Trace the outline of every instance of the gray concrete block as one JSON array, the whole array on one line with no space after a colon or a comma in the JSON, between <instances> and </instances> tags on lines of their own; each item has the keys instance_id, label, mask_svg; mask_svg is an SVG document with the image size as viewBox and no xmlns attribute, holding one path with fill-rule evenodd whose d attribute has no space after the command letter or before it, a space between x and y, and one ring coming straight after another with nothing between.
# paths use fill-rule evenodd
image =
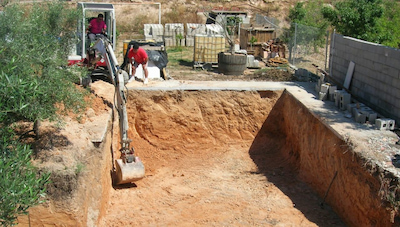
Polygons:
<instances>
[{"instance_id":1,"label":"gray concrete block","mask_svg":"<svg viewBox=\"0 0 400 227\"><path fill-rule=\"evenodd\" d=\"M394 130L395 121L393 119L385 118L379 118L381 119L376 119L375 124L376 128L380 130Z\"/></svg>"},{"instance_id":2,"label":"gray concrete block","mask_svg":"<svg viewBox=\"0 0 400 227\"><path fill-rule=\"evenodd\" d=\"M365 104L361 103L357 103L355 108L352 108L351 111L353 112L351 112L353 116L355 116L357 111L358 112L359 112L361 108L365 107Z\"/></svg>"},{"instance_id":3,"label":"gray concrete block","mask_svg":"<svg viewBox=\"0 0 400 227\"><path fill-rule=\"evenodd\" d=\"M395 120L391 119L389 119L388 122L388 129L390 130L394 130L395 124Z\"/></svg>"},{"instance_id":4,"label":"gray concrete block","mask_svg":"<svg viewBox=\"0 0 400 227\"><path fill-rule=\"evenodd\" d=\"M366 116L366 121L367 121L371 124L375 124L376 118L377 120L377 113L370 108L366 106L365 107L361 107L359 111L363 114L367 115Z\"/></svg>"},{"instance_id":5,"label":"gray concrete block","mask_svg":"<svg viewBox=\"0 0 400 227\"><path fill-rule=\"evenodd\" d=\"M329 92L329 86L331 85L324 83L326 84L322 84L321 87L320 92L327 93Z\"/></svg>"},{"instance_id":6,"label":"gray concrete block","mask_svg":"<svg viewBox=\"0 0 400 227\"><path fill-rule=\"evenodd\" d=\"M334 92L336 89L337 91L337 87L335 86L330 86L328 94L328 100L331 101L335 101ZM335 87L333 88L331 90L331 87Z\"/></svg>"},{"instance_id":7,"label":"gray concrete block","mask_svg":"<svg viewBox=\"0 0 400 227\"><path fill-rule=\"evenodd\" d=\"M353 112L354 111L352 110L357 108L357 103L350 103L348 104L347 105L347 111L353 115L351 116L354 116Z\"/></svg>"},{"instance_id":8,"label":"gray concrete block","mask_svg":"<svg viewBox=\"0 0 400 227\"><path fill-rule=\"evenodd\" d=\"M377 118L377 113L375 112L371 112L373 113L369 113L367 116L367 121L371 124L375 124L375 122Z\"/></svg>"},{"instance_id":9,"label":"gray concrete block","mask_svg":"<svg viewBox=\"0 0 400 227\"><path fill-rule=\"evenodd\" d=\"M361 123L362 124L366 123L366 114L364 114L356 109L355 113L354 118L357 123Z\"/></svg>"},{"instance_id":10,"label":"gray concrete block","mask_svg":"<svg viewBox=\"0 0 400 227\"><path fill-rule=\"evenodd\" d=\"M375 125L378 130L387 130L387 122L383 119L376 119L376 121Z\"/></svg>"},{"instance_id":11,"label":"gray concrete block","mask_svg":"<svg viewBox=\"0 0 400 227\"><path fill-rule=\"evenodd\" d=\"M319 92L319 100L325 101L327 99L327 95L329 95L325 92Z\"/></svg>"},{"instance_id":12,"label":"gray concrete block","mask_svg":"<svg viewBox=\"0 0 400 227\"><path fill-rule=\"evenodd\" d=\"M338 108L339 106L341 94L342 93L346 91L342 90L335 90L334 94L335 104Z\"/></svg>"},{"instance_id":13,"label":"gray concrete block","mask_svg":"<svg viewBox=\"0 0 400 227\"><path fill-rule=\"evenodd\" d=\"M327 93L334 94L335 90L337 90L337 86L335 85L331 85L329 88L329 92Z\"/></svg>"},{"instance_id":14,"label":"gray concrete block","mask_svg":"<svg viewBox=\"0 0 400 227\"><path fill-rule=\"evenodd\" d=\"M347 106L351 101L351 94L347 93L348 92L343 92L342 94L341 92L339 107L342 110L346 110Z\"/></svg>"}]
</instances>

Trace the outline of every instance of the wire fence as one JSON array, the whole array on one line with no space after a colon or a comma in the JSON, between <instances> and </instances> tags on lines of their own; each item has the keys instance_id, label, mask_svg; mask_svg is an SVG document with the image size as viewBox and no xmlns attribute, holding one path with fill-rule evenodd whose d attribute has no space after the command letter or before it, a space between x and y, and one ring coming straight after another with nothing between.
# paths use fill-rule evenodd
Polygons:
<instances>
[{"instance_id":1,"label":"wire fence","mask_svg":"<svg viewBox=\"0 0 400 227\"><path fill-rule=\"evenodd\" d=\"M280 23L277 19L260 15L256 15L256 23L275 28L276 36L279 40L283 42L286 47L286 57L290 64L291 64L297 68L304 68L310 71L316 71L316 65L321 69L327 70L328 66L327 63L328 63L330 39L329 31L324 30L316 27L308 26L296 23L292 23L289 28L283 28L277 25Z\"/></svg>"}]
</instances>

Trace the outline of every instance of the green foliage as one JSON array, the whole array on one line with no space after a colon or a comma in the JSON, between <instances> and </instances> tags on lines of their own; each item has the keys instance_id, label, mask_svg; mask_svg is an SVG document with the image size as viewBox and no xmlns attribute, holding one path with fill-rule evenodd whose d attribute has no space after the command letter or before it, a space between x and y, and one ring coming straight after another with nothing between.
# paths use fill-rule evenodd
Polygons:
<instances>
[{"instance_id":1,"label":"green foliage","mask_svg":"<svg viewBox=\"0 0 400 227\"><path fill-rule=\"evenodd\" d=\"M243 22L242 18L240 17L232 16L230 17L226 17L226 29L229 35L231 36L237 34L239 26L239 24Z\"/></svg>"},{"instance_id":2,"label":"green foliage","mask_svg":"<svg viewBox=\"0 0 400 227\"><path fill-rule=\"evenodd\" d=\"M378 32L376 34L376 39L375 37L376 42L384 45L396 48L400 48L400 26L399 28L400 20L400 6L398 1L392 0L384 0L383 5L384 9L383 16L377 20L377 28Z\"/></svg>"},{"instance_id":3,"label":"green foliage","mask_svg":"<svg viewBox=\"0 0 400 227\"><path fill-rule=\"evenodd\" d=\"M80 162L76 165L75 172L77 175L81 173L85 170L85 165L82 163Z\"/></svg>"},{"instance_id":4,"label":"green foliage","mask_svg":"<svg viewBox=\"0 0 400 227\"><path fill-rule=\"evenodd\" d=\"M382 0L348 0L344 1L340 1L335 4L334 8L328 7L323 7L322 12L323 16L328 19L338 32L339 33L346 36L350 36L355 38L373 42L380 38L377 37L378 31L379 30L377 26L379 20L384 14L384 9L382 5Z\"/></svg>"},{"instance_id":5,"label":"green foliage","mask_svg":"<svg viewBox=\"0 0 400 227\"><path fill-rule=\"evenodd\" d=\"M65 69L70 48L76 39L74 34L77 16L76 10L69 10L65 5L58 2L41 4L35 4L30 6L14 4L5 8L4 13L0 15L0 44L1 48L0 53L0 106L2 110L1 116L7 123L22 119L33 121L37 119L56 119L56 104L61 105L70 110L84 107L83 94L77 90L73 83L76 79L76 71Z\"/></svg>"},{"instance_id":6,"label":"green foliage","mask_svg":"<svg viewBox=\"0 0 400 227\"><path fill-rule=\"evenodd\" d=\"M19 142L14 139L15 137L10 129L4 128L0 128L0 178L2 179L0 183L0 226L10 226L15 224L18 215L27 214L27 209L32 206L36 205L43 201L46 189L45 186L49 181L49 173L44 173L37 177L37 169L30 163L30 158L32 151L28 146L20 144Z\"/></svg>"},{"instance_id":7,"label":"green foliage","mask_svg":"<svg viewBox=\"0 0 400 227\"><path fill-rule=\"evenodd\" d=\"M253 36L252 36L249 41L252 45L256 42L257 42L257 39Z\"/></svg>"},{"instance_id":8,"label":"green foliage","mask_svg":"<svg viewBox=\"0 0 400 227\"><path fill-rule=\"evenodd\" d=\"M178 49L179 47L181 51L182 50L181 46L182 48L182 41L184 37L183 35L179 33L180 34L176 34L176 45Z\"/></svg>"},{"instance_id":9,"label":"green foliage","mask_svg":"<svg viewBox=\"0 0 400 227\"><path fill-rule=\"evenodd\" d=\"M328 21L323 18L321 11L322 0L312 0L306 4L303 2L298 2L294 7L290 9L288 18L291 22L291 26L285 29L284 35L281 38L283 42L288 43L289 49L289 58L291 58L291 50L294 45L301 45L306 46L306 50L312 50L317 51L325 42L325 37L326 31L329 25Z\"/></svg>"},{"instance_id":10,"label":"green foliage","mask_svg":"<svg viewBox=\"0 0 400 227\"><path fill-rule=\"evenodd\" d=\"M0 179L0 225L9 226L14 224L18 215L26 213L28 208L38 204L43 199L49 177L49 173L38 175L38 172L31 163L32 150L18 141L11 128L12 123L21 119L31 121L47 119L56 119L61 106L66 111L72 110L76 112L85 107L84 94L73 84L81 73L87 74L86 70L71 68L67 68L67 58L71 47L77 40L75 36L76 24L79 12L71 9L63 2L50 2L39 4L13 4L5 7L0 17L0 68Z\"/></svg>"},{"instance_id":11,"label":"green foliage","mask_svg":"<svg viewBox=\"0 0 400 227\"><path fill-rule=\"evenodd\" d=\"M288 17L292 23L299 23L303 21L306 16L307 13L305 8L304 7L304 2L297 2L295 6L289 10L289 15Z\"/></svg>"}]
</instances>

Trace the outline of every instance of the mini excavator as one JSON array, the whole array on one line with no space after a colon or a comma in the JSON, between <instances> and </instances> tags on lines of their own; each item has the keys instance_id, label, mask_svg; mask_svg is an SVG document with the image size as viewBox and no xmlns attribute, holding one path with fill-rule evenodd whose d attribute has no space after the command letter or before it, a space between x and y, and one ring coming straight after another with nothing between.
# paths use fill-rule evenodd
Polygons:
<instances>
[{"instance_id":1,"label":"mini excavator","mask_svg":"<svg viewBox=\"0 0 400 227\"><path fill-rule=\"evenodd\" d=\"M145 169L143 164L139 158L135 156L133 147L129 144L132 142L128 137L128 122L126 106L127 98L127 90L125 85L128 81L128 73L121 68L116 58L114 51L116 47L116 27L115 10L113 5L108 3L78 2L77 7L83 17L78 21L77 28L77 36L80 40L72 50L71 56L67 56L69 65L74 65L87 66L90 72L87 78L82 78L81 85L89 85L92 81L100 79L113 84L115 89L114 98L114 104L115 108L118 113L119 120L121 152L120 157L115 159L113 154L113 184L121 184L130 183L142 179L145 173ZM96 34L95 40L90 40L86 33L89 19L94 15L99 13L103 14L105 22L107 26L105 34Z\"/></svg>"},{"instance_id":2,"label":"mini excavator","mask_svg":"<svg viewBox=\"0 0 400 227\"><path fill-rule=\"evenodd\" d=\"M107 37L98 37L94 45L88 50L98 56L94 59L102 58L105 62L107 66L107 74L108 78L113 84L115 88L114 101L114 105L119 117L120 139L121 148L120 149L121 154L120 158L115 160L114 177L114 184L123 184L130 183L142 179L145 174L145 168L139 157L135 156L134 152L134 148L130 146L131 141L128 137L128 128L129 130L126 106L127 96L127 90L125 86L128 80L128 76L127 72L121 69L116 58L111 44Z\"/></svg>"}]
</instances>

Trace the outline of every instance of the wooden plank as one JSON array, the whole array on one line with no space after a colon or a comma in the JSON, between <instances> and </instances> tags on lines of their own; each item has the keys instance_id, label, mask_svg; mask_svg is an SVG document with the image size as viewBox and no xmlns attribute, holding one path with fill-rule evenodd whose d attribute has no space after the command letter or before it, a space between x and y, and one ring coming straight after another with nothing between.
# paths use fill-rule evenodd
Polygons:
<instances>
[{"instance_id":1,"label":"wooden plank","mask_svg":"<svg viewBox=\"0 0 400 227\"><path fill-rule=\"evenodd\" d=\"M344 83L344 88L349 89L350 85L354 70L355 64L354 62L350 61L346 76Z\"/></svg>"}]
</instances>

